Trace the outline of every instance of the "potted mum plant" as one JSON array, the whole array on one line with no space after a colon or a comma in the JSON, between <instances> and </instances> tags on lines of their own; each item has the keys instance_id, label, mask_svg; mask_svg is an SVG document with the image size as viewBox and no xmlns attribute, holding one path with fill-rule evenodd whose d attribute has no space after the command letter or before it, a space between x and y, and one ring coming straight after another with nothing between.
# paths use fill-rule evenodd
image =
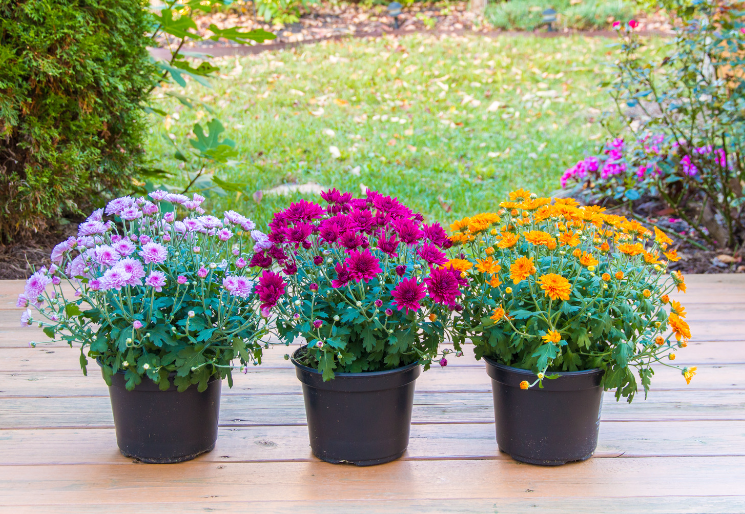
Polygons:
<instances>
[{"instance_id":1,"label":"potted mum plant","mask_svg":"<svg viewBox=\"0 0 745 514\"><path fill-rule=\"evenodd\" d=\"M88 356L95 359L109 388L119 448L123 454L146 462L161 463L186 461L212 449L216 440L222 378L232 387L231 361L237 357L244 365L260 363L262 350L259 340L265 333L270 302L264 302L264 317L258 313L256 297L267 297L266 285L260 281L256 286L255 273L248 264L254 249L261 250L268 246L266 235L256 230L253 222L233 211L226 212L223 219L205 214L200 205L204 198L154 191L149 198L119 198L93 213L79 228L78 237L72 237L54 247L50 266L37 270L29 279L17 305L28 308L22 315L22 325L38 324L50 338L80 344L80 365L87 375Z\"/></svg>"},{"instance_id":2,"label":"potted mum plant","mask_svg":"<svg viewBox=\"0 0 745 514\"><path fill-rule=\"evenodd\" d=\"M492 378L498 448L518 460L535 464L554 465L590 458L596 449L603 390L615 390L616 398L634 399L640 381L646 396L653 374L652 364L671 366L678 348L685 347L691 335L682 305L667 296L675 289L685 292L685 281L680 273L666 274L667 261L679 260L675 250L666 249L671 240L656 228L654 234L637 222L605 213L598 207L579 207L574 200L539 198L521 189L510 194L510 201L501 203L499 212L479 214L453 223L451 238L461 253L457 266L469 277L462 315L455 320L456 349L468 338L474 343L476 359L485 358L488 374ZM696 368L680 369L687 382L695 374Z\"/></svg>"},{"instance_id":3,"label":"potted mum plant","mask_svg":"<svg viewBox=\"0 0 745 514\"><path fill-rule=\"evenodd\" d=\"M352 194L331 190L321 194L327 206L301 201L275 214L268 237L274 246L256 256L255 264L268 268L274 263L286 278L266 270L277 285L277 331L288 346L297 337L306 342L291 355L303 390L312 452L318 457L332 463L346 462L364 466L396 460L406 449L409 435L415 380L438 356L438 347L445 336L451 311L462 308L457 301L466 282L459 274L442 266L448 261L443 250L451 246L445 231L439 224L424 225L422 217L394 199L369 190L365 198L352 198ZM447 365L444 356L439 364Z\"/></svg>"}]
</instances>

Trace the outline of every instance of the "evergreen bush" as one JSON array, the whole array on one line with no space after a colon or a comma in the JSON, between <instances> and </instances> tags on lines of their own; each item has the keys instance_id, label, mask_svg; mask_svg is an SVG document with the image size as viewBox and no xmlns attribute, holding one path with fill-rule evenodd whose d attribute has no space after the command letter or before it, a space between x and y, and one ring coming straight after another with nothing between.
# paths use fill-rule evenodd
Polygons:
<instances>
[{"instance_id":1,"label":"evergreen bush","mask_svg":"<svg viewBox=\"0 0 745 514\"><path fill-rule=\"evenodd\" d=\"M60 216L100 202L99 198L130 183L140 164L142 142L146 126L142 114L145 99L153 86L156 75L147 50L152 20L145 1L122 2L118 0L3 0L0 4L0 243L43 229Z\"/></svg>"}]
</instances>

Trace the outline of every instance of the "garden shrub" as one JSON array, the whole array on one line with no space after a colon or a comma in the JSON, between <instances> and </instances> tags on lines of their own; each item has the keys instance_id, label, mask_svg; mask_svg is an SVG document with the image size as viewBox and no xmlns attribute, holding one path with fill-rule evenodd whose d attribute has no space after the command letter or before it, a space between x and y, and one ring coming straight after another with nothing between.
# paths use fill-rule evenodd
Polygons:
<instances>
[{"instance_id":1,"label":"garden shrub","mask_svg":"<svg viewBox=\"0 0 745 514\"><path fill-rule=\"evenodd\" d=\"M616 139L598 159L580 162L563 177L581 182L597 197L634 201L646 195L658 198L711 245L736 249L745 239L745 196L742 191L745 180L745 75L741 72L745 59L745 25L742 20L745 11L730 6L701 1L694 16L681 22L666 54L659 62L647 60L642 52L643 42L632 30L623 27L622 58L618 61L616 78L608 86L617 107L612 119L622 118L628 125L623 141Z\"/></svg>"},{"instance_id":2,"label":"garden shrub","mask_svg":"<svg viewBox=\"0 0 745 514\"><path fill-rule=\"evenodd\" d=\"M123 2L116 0L18 0L0 3L0 207L0 242L40 230L65 213L79 212L84 205L99 202L98 198L130 183L141 162L141 148L145 127L141 109L155 77L146 47L149 40L146 36L152 22L144 1Z\"/></svg>"}]
</instances>

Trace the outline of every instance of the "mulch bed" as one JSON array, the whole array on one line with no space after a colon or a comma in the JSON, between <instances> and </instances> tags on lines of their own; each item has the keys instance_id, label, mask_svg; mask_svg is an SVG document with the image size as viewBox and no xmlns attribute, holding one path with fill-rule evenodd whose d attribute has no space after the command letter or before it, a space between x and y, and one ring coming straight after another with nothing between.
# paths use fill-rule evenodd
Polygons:
<instances>
[{"instance_id":1,"label":"mulch bed","mask_svg":"<svg viewBox=\"0 0 745 514\"><path fill-rule=\"evenodd\" d=\"M402 35L415 32L424 32L442 35L472 33L491 36L535 34L548 37L563 36L580 32L585 35L611 37L616 35L609 25L608 30L596 30L580 31L560 28L554 32L547 32L544 27L533 32L516 32L494 29L483 16L468 11L468 2L440 4L432 3L416 3L403 9L398 21L398 29L384 4L368 7L358 4L334 5L326 1L305 8L298 22L287 25L273 25L257 18L249 6L241 12L223 12L201 15L196 19L199 35L207 35L209 25L213 23L220 28L240 27L249 30L261 28L275 34L277 38L257 45L240 45L223 39L217 42L207 39L195 42L190 40L184 46L185 52L208 51L213 55L224 55L252 53L269 49L279 49L306 43L346 37L378 37L384 35ZM670 32L670 27L662 15L640 16L637 31L644 34L666 34ZM159 57L167 57L165 40L160 39L161 52L153 52Z\"/></svg>"}]
</instances>

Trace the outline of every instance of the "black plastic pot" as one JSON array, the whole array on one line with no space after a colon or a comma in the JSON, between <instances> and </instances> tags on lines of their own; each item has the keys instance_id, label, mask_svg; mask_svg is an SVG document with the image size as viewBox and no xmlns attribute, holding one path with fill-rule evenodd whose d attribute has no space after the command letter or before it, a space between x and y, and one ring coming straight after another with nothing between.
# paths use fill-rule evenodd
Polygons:
<instances>
[{"instance_id":1,"label":"black plastic pot","mask_svg":"<svg viewBox=\"0 0 745 514\"><path fill-rule=\"evenodd\" d=\"M492 380L497 442L500 450L508 454L516 460L537 465L561 465L569 462L586 460L594 454L597 444L603 393L602 380L604 370L597 369L574 372L559 372L560 379L543 379L543 390L536 386L526 390L520 389L520 381L532 383L538 378L533 372L503 365L486 357L486 371Z\"/></svg>"},{"instance_id":2,"label":"black plastic pot","mask_svg":"<svg viewBox=\"0 0 745 514\"><path fill-rule=\"evenodd\" d=\"M156 383L146 378L131 391L126 390L124 374L120 372L112 375L112 384L109 388L118 446L123 455L148 463L175 463L190 460L213 449L217 439L221 386L221 380L216 375L209 381L207 389L200 393L194 384L181 394L173 384L167 391L161 391Z\"/></svg>"},{"instance_id":3,"label":"black plastic pot","mask_svg":"<svg viewBox=\"0 0 745 514\"><path fill-rule=\"evenodd\" d=\"M349 463L361 466L377 465L394 460L403 454L408 446L415 382L421 372L421 366L416 363L390 371L359 373L336 373L333 380L323 382L321 373L296 361L297 350L293 355L292 361L296 368L296 374L302 384L311 448L314 455L322 460L333 463Z\"/></svg>"}]
</instances>

